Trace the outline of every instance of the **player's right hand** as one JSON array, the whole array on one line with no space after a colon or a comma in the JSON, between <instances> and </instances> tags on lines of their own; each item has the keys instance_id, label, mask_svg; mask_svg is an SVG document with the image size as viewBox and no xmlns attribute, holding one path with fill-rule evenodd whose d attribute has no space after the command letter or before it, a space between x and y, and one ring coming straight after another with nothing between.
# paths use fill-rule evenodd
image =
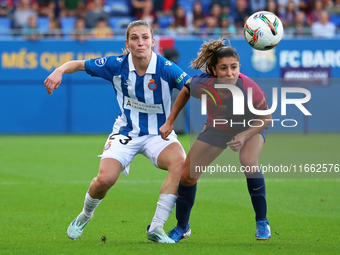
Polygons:
<instances>
[{"instance_id":1,"label":"player's right hand","mask_svg":"<svg viewBox=\"0 0 340 255\"><path fill-rule=\"evenodd\" d=\"M52 95L53 90L58 88L62 80L62 73L58 68L48 76L44 82L44 84L49 95Z\"/></svg>"},{"instance_id":2,"label":"player's right hand","mask_svg":"<svg viewBox=\"0 0 340 255\"><path fill-rule=\"evenodd\" d=\"M227 143L227 144L230 148L231 149L236 152L241 150L243 146L247 139L246 134L246 132L241 132L234 137L233 141Z\"/></svg>"},{"instance_id":3,"label":"player's right hand","mask_svg":"<svg viewBox=\"0 0 340 255\"><path fill-rule=\"evenodd\" d=\"M161 134L162 139L166 140L170 140L167 138L170 133L172 132L173 128L173 124L171 124L167 122L165 122L159 129L159 130Z\"/></svg>"}]
</instances>

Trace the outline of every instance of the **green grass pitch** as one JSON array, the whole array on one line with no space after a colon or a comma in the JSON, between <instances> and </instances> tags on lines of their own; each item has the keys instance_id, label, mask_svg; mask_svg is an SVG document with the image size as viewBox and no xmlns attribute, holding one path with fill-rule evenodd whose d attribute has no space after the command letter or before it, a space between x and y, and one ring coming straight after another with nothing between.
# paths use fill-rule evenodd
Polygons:
<instances>
[{"instance_id":1,"label":"green grass pitch","mask_svg":"<svg viewBox=\"0 0 340 255\"><path fill-rule=\"evenodd\" d=\"M138 155L131 166L130 176L126 177L122 175L95 212L94 216L78 240L69 240L66 234L67 227L82 209L84 197L90 182L97 175L99 160L96 156L101 153L107 136L98 135L90 136L0 136L0 254L274 254L340 254L340 178L266 178L268 209L268 216L272 231L272 238L268 241L256 241L254 215L244 178L203 178L199 181L196 202L191 215L192 236L188 239L172 245L156 244L148 241L145 234L146 228L153 216L160 187L166 175L165 171L157 169L143 156ZM340 164L339 152L340 134L281 134L269 133L260 159L262 163L280 164L323 163ZM171 230L176 224L174 211L165 225L165 231ZM178 136L187 151L190 145L189 136ZM238 155L228 149L229 161L238 164Z\"/></svg>"}]
</instances>

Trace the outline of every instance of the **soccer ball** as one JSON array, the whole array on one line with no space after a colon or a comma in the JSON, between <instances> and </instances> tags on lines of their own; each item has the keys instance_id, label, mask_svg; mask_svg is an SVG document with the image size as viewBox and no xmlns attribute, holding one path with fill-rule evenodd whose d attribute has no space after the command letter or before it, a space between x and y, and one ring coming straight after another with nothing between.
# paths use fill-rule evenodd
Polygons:
<instances>
[{"instance_id":1,"label":"soccer ball","mask_svg":"<svg viewBox=\"0 0 340 255\"><path fill-rule=\"evenodd\" d=\"M248 18L244 26L244 35L247 42L255 49L265 51L274 48L279 43L282 38L283 34L283 26L281 20L274 14L270 12L265 11L261 11L253 14Z\"/></svg>"}]
</instances>

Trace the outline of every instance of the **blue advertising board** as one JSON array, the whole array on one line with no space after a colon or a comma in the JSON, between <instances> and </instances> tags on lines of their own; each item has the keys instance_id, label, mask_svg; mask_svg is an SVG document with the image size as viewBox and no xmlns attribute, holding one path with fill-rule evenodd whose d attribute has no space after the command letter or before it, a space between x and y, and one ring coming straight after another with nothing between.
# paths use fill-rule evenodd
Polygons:
<instances>
[{"instance_id":1,"label":"blue advertising board","mask_svg":"<svg viewBox=\"0 0 340 255\"><path fill-rule=\"evenodd\" d=\"M29 133L109 133L119 110L111 83L101 79L91 77L84 72L64 75L62 85L49 97L44 88L43 83L47 76L57 67L70 60L87 59L120 54L125 46L125 40L116 39L103 41L91 40L84 42L69 40L46 40L31 42L20 40L0 41L1 56L0 81L0 133L4 134ZM243 39L233 39L230 44L239 52L241 67L241 72L254 79L258 79L260 85L267 95L269 107L272 103L272 88L277 87L279 92L278 97L279 104L277 110L272 114L275 119L295 119L299 123L296 127L288 129L279 124L271 128L275 131L291 131L300 132L304 130L320 132L340 131L340 118L337 117L340 107L337 97L340 93L339 79L340 75L340 40L332 39L284 39L275 49L268 51L259 51L252 49ZM312 116L306 116L294 105L288 105L286 117L281 115L281 88L285 86L292 86L303 87L309 90L311 94L310 101L303 105L311 112ZM200 39L195 38L187 39L178 37L174 41L174 47L179 53L178 65L190 75L199 74L200 70L194 70L189 67L190 61L196 57L203 42L210 38ZM308 77L310 81L301 83L301 78ZM190 122L195 128L195 119ZM199 101L194 103L200 108Z\"/></svg>"}]
</instances>

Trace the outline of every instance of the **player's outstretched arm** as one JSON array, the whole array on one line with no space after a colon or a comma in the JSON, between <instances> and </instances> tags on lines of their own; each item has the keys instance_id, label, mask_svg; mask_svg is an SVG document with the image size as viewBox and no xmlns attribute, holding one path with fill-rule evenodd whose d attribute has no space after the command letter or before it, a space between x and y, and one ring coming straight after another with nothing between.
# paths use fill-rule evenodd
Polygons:
<instances>
[{"instance_id":1,"label":"player's outstretched arm","mask_svg":"<svg viewBox=\"0 0 340 255\"><path fill-rule=\"evenodd\" d=\"M75 61L70 61L57 68L48 76L44 82L45 87L49 94L50 95L52 95L53 90L58 88L62 80L62 75L65 73L73 73L79 71L85 71L85 60L73 60Z\"/></svg>"},{"instance_id":2,"label":"player's outstretched arm","mask_svg":"<svg viewBox=\"0 0 340 255\"><path fill-rule=\"evenodd\" d=\"M173 107L167 120L166 121L160 128L161 137L165 140L170 140L166 137L172 132L173 128L173 125L178 115L187 103L190 97L190 95L189 91L187 87L183 87L176 99Z\"/></svg>"}]
</instances>

